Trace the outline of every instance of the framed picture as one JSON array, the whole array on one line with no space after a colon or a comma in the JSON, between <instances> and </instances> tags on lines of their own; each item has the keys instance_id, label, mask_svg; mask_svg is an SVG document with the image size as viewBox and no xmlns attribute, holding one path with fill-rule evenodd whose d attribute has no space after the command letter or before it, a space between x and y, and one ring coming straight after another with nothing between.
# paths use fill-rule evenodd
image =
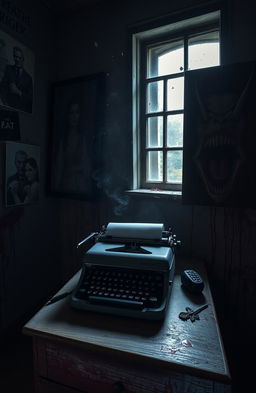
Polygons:
<instances>
[{"instance_id":1,"label":"framed picture","mask_svg":"<svg viewBox=\"0 0 256 393\"><path fill-rule=\"evenodd\" d=\"M0 30L0 104L8 108L32 114L33 104L34 71L34 55L30 49L10 36L10 35Z\"/></svg>"},{"instance_id":2,"label":"framed picture","mask_svg":"<svg viewBox=\"0 0 256 393\"><path fill-rule=\"evenodd\" d=\"M5 157L5 202L7 207L12 206L29 204L38 202L39 198L40 178L40 147L38 146L13 142L6 142Z\"/></svg>"},{"instance_id":3,"label":"framed picture","mask_svg":"<svg viewBox=\"0 0 256 393\"><path fill-rule=\"evenodd\" d=\"M94 179L94 175L98 169L101 155L99 130L102 125L104 96L104 87L105 73L99 73L58 82L53 85L52 122L50 145L50 166L49 170L50 186L50 193L60 197L80 199L91 199L95 197L97 193L97 188Z\"/></svg>"},{"instance_id":4,"label":"framed picture","mask_svg":"<svg viewBox=\"0 0 256 393\"><path fill-rule=\"evenodd\" d=\"M256 91L256 62L253 61L188 71L185 81L185 99L184 132L183 177L183 190L182 195L183 203L216 206L256 208L256 181L255 172L256 162L255 147L256 143L255 122L255 110L254 99Z\"/></svg>"}]
</instances>

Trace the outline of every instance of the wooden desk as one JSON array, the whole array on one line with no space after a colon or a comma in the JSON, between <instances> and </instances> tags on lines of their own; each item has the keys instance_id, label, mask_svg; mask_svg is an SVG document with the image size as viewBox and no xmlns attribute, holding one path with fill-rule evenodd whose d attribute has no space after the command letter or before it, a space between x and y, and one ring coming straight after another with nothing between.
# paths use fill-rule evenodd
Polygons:
<instances>
[{"instance_id":1,"label":"wooden desk","mask_svg":"<svg viewBox=\"0 0 256 393\"><path fill-rule=\"evenodd\" d=\"M189 295L180 287L180 269L193 267L192 262L177 262L175 277L168 312L164 321L146 321L75 310L70 307L68 298L43 308L23 327L23 333L33 336L36 393L77 393L81 392L94 393L225 393L230 392L230 378L217 321L213 302L204 268L200 266L195 266L205 281L205 288L202 296ZM178 314L188 306L195 308L208 302L209 307L200 314L200 320L193 323L189 320L185 322L179 319ZM80 273L79 271L59 292L70 290L77 284Z\"/></svg>"}]
</instances>

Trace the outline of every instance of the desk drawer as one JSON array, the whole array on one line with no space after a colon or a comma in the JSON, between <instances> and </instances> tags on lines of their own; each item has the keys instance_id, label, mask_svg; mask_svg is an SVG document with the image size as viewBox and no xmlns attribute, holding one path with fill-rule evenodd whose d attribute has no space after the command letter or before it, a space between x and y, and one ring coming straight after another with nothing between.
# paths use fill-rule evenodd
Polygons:
<instances>
[{"instance_id":1,"label":"desk drawer","mask_svg":"<svg viewBox=\"0 0 256 393\"><path fill-rule=\"evenodd\" d=\"M72 389L76 389L80 392L85 393L181 393L189 393L192 391L195 393L230 393L230 386L210 380L191 376L164 369L157 365L142 357L136 357L126 354L120 355L119 351L109 351L97 348L93 350L89 349L83 349L74 345L39 339L34 339L35 357L35 369L37 373L36 378L40 377L71 388L70 392L65 390L55 391L58 393L73 393ZM35 393L48 393L47 391L39 391ZM55 393L54 390L48 392Z\"/></svg>"},{"instance_id":2,"label":"desk drawer","mask_svg":"<svg viewBox=\"0 0 256 393\"><path fill-rule=\"evenodd\" d=\"M59 383L55 383L44 379L42 378L38 378L36 385L36 393L83 393L85 392L80 392L76 389L72 389L72 388L61 385Z\"/></svg>"},{"instance_id":3,"label":"desk drawer","mask_svg":"<svg viewBox=\"0 0 256 393\"><path fill-rule=\"evenodd\" d=\"M115 355L100 351L87 351L72 345L68 345L60 343L35 339L35 369L40 377L65 385L83 392L94 393L167 393L171 392L170 382L169 377L157 372L156 369L148 370L144 370L143 361L138 368L138 362L123 360Z\"/></svg>"},{"instance_id":4,"label":"desk drawer","mask_svg":"<svg viewBox=\"0 0 256 393\"><path fill-rule=\"evenodd\" d=\"M103 384L97 383L91 385L90 390L83 391L79 390L73 388L68 386L62 385L59 383L44 379L44 378L39 377L36 381L36 388L35 392L38 393L103 393L107 392L118 393L126 393L127 391L123 385L118 383L111 386L101 385Z\"/></svg>"}]
</instances>

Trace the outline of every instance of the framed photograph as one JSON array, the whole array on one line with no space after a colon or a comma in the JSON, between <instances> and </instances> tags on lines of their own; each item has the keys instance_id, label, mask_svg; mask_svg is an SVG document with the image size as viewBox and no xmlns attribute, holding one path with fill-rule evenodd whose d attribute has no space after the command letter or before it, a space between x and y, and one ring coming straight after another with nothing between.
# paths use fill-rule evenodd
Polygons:
<instances>
[{"instance_id":1,"label":"framed photograph","mask_svg":"<svg viewBox=\"0 0 256 393\"><path fill-rule=\"evenodd\" d=\"M40 175L40 147L38 146L21 143L11 142L6 142L5 157L5 203L7 207L35 203L39 201Z\"/></svg>"},{"instance_id":2,"label":"framed photograph","mask_svg":"<svg viewBox=\"0 0 256 393\"><path fill-rule=\"evenodd\" d=\"M102 125L104 97L104 87L105 73L99 73L58 82L53 85L52 122L50 145L50 167L49 171L50 185L50 193L60 197L80 199L93 199L97 194L97 188L94 179L94 175L99 168L101 155L99 130Z\"/></svg>"},{"instance_id":3,"label":"framed photograph","mask_svg":"<svg viewBox=\"0 0 256 393\"><path fill-rule=\"evenodd\" d=\"M33 104L34 73L34 65L35 61L33 52L27 47L13 38L8 34L0 30L0 104L8 108L32 114Z\"/></svg>"}]
</instances>

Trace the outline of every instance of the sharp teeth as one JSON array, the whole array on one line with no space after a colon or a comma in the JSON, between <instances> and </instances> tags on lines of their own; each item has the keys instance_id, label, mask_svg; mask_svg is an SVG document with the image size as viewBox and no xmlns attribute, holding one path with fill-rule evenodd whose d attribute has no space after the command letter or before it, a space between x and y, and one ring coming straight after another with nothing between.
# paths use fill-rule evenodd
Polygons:
<instances>
[{"instance_id":1,"label":"sharp teeth","mask_svg":"<svg viewBox=\"0 0 256 393\"><path fill-rule=\"evenodd\" d=\"M212 137L207 138L204 144L204 147L217 147L227 145L231 145L235 144L234 139L229 137L229 136L221 134L217 134L219 135L210 136Z\"/></svg>"}]
</instances>

